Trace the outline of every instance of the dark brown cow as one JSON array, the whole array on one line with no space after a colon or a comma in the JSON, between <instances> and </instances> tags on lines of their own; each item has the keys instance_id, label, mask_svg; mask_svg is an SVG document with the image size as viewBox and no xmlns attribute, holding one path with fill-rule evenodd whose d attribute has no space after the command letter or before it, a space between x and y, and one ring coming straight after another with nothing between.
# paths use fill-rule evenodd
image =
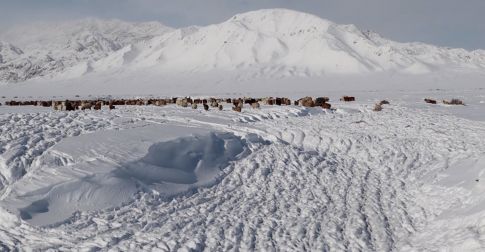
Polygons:
<instances>
[{"instance_id":1,"label":"dark brown cow","mask_svg":"<svg viewBox=\"0 0 485 252\"><path fill-rule=\"evenodd\" d=\"M244 100L244 104L251 104L256 102L256 99L252 98L245 98Z\"/></svg>"},{"instance_id":2,"label":"dark brown cow","mask_svg":"<svg viewBox=\"0 0 485 252\"><path fill-rule=\"evenodd\" d=\"M315 106L321 106L325 103L329 101L329 98L327 97L317 97L315 100Z\"/></svg>"},{"instance_id":3,"label":"dark brown cow","mask_svg":"<svg viewBox=\"0 0 485 252\"><path fill-rule=\"evenodd\" d=\"M423 100L427 103L432 104L437 104L437 101L433 99L426 98Z\"/></svg>"},{"instance_id":4,"label":"dark brown cow","mask_svg":"<svg viewBox=\"0 0 485 252\"><path fill-rule=\"evenodd\" d=\"M68 100L66 100L65 103L65 110L68 111L73 111L75 110L75 106L74 102L72 102Z\"/></svg>"},{"instance_id":5,"label":"dark brown cow","mask_svg":"<svg viewBox=\"0 0 485 252\"><path fill-rule=\"evenodd\" d=\"M281 106L282 104L282 98L277 97L275 100L275 103L277 106Z\"/></svg>"},{"instance_id":6,"label":"dark brown cow","mask_svg":"<svg viewBox=\"0 0 485 252\"><path fill-rule=\"evenodd\" d=\"M390 104L390 102L386 100L383 100L378 103L381 105L386 105Z\"/></svg>"},{"instance_id":7,"label":"dark brown cow","mask_svg":"<svg viewBox=\"0 0 485 252\"><path fill-rule=\"evenodd\" d=\"M355 97L351 96L344 96L340 99L341 101L350 102L355 101Z\"/></svg>"},{"instance_id":8,"label":"dark brown cow","mask_svg":"<svg viewBox=\"0 0 485 252\"><path fill-rule=\"evenodd\" d=\"M22 104L19 102L15 101L11 100L13 101L7 101L6 104L8 106L19 106Z\"/></svg>"},{"instance_id":9,"label":"dark brown cow","mask_svg":"<svg viewBox=\"0 0 485 252\"><path fill-rule=\"evenodd\" d=\"M326 103L324 103L320 106L324 109L331 109L331 104L324 102Z\"/></svg>"}]
</instances>

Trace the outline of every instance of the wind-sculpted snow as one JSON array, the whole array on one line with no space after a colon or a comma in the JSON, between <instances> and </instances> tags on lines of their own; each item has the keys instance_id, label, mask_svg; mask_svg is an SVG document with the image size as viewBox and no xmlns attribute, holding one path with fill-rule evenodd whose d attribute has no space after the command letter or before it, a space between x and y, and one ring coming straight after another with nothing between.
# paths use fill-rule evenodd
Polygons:
<instances>
[{"instance_id":1,"label":"wind-sculpted snow","mask_svg":"<svg viewBox=\"0 0 485 252\"><path fill-rule=\"evenodd\" d=\"M144 191L155 193L161 197L169 197L199 187L213 184L221 174L220 170L245 153L245 143L231 134L209 133L202 135L175 138L179 135L201 133L205 130L168 126L163 128L147 127L106 132L102 131L96 133L65 139L42 155L29 174L9 188L8 196L4 198L4 206L14 212L18 212L21 218L37 225L46 225L63 221L77 211L97 210L118 206L129 201L137 192ZM164 141L167 137L176 139ZM85 146L77 146L81 141Z\"/></svg>"},{"instance_id":2,"label":"wind-sculpted snow","mask_svg":"<svg viewBox=\"0 0 485 252\"><path fill-rule=\"evenodd\" d=\"M295 107L264 107L260 110L244 110L241 114L230 111L203 111L170 107L123 107L110 112L78 114L112 124L63 139L37 156L35 168L26 169L26 174L6 187L0 211L0 245L5 249L17 247L45 250L84 250L189 251L266 250L397 251L401 250L476 249L483 248L482 224L478 221L483 214L482 201L485 190L482 183L485 179L482 169L485 150L485 124L458 118L438 111L392 105L377 113L365 104L341 105L335 112ZM73 211L61 218L66 220L40 229L33 224L48 224L34 217L71 207ZM78 179L56 185L54 190L35 190L36 186L63 179L77 169ZM82 208L83 204L96 199L96 195L105 195L94 209ZM56 198L74 200L69 204L55 204ZM30 124L36 124L42 117L27 117ZM11 127L11 135L23 129ZM13 120L3 122L4 127L14 124ZM81 124L72 124L71 129L81 128ZM69 197L56 192L73 193ZM84 191L82 198L73 195ZM97 174L82 179L85 174ZM22 145L14 142L9 145Z\"/></svg>"},{"instance_id":3,"label":"wind-sculpted snow","mask_svg":"<svg viewBox=\"0 0 485 252\"><path fill-rule=\"evenodd\" d=\"M106 120L99 120L97 115L82 113L45 113L22 113L0 114L0 192L4 191L5 186L15 182L27 173L35 161L43 152L57 143L61 140L66 137L79 135L83 133L95 131L104 128L113 128L113 117L108 114Z\"/></svg>"},{"instance_id":4,"label":"wind-sculpted snow","mask_svg":"<svg viewBox=\"0 0 485 252\"><path fill-rule=\"evenodd\" d=\"M188 73L198 75L214 72L224 73L218 80L244 80L260 78L306 77L339 74L393 73L420 74L437 71L480 72L485 68L485 52L481 50L471 52L463 49L444 48L418 43L399 43L385 39L373 32L361 30L352 25L340 25L309 14L283 9L266 9L239 14L222 23L201 27L169 28L159 23L130 23L119 21L84 20L65 24L40 24L24 27L15 27L0 35L0 41L5 41L0 48L0 82L19 82L41 77L48 80L77 79L87 75L104 75L113 76L121 72L140 77L151 75L156 79L172 75L184 76Z\"/></svg>"}]
</instances>

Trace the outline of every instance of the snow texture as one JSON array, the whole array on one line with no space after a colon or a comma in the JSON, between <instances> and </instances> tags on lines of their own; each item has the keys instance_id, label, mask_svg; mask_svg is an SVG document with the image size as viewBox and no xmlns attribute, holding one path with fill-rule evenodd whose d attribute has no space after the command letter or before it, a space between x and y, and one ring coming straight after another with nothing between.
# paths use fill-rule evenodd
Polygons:
<instances>
[{"instance_id":1,"label":"snow texture","mask_svg":"<svg viewBox=\"0 0 485 252\"><path fill-rule=\"evenodd\" d=\"M335 111L294 107L263 107L259 110L245 108L242 113L236 113L227 108L221 111L171 107L120 107L114 111L45 112L36 108L26 108L24 112L2 107L1 120L2 196L0 212L0 244L5 250L19 248L67 250L76 249L91 251L101 249L160 251L171 250L317 250L354 251L479 250L483 249L482 223L484 194L485 128L483 122L460 118L448 112L455 107L420 105L398 99L403 95L396 94L382 112L372 112L374 99L363 96L361 102L350 104L334 102Z\"/></svg>"},{"instance_id":2,"label":"snow texture","mask_svg":"<svg viewBox=\"0 0 485 252\"><path fill-rule=\"evenodd\" d=\"M239 14L220 24L173 29L158 23L132 23L91 19L62 24L46 23L14 28L0 34L0 88L0 103L10 100L48 100L188 96L200 97L285 96L293 99L308 96L329 96L333 110L292 106L264 106L252 110L247 104L239 114L225 104L223 111L164 106L119 106L114 110L61 112L49 108L0 106L0 251L438 251L483 251L485 247L485 126L484 51L442 48L418 43L396 43L350 25L339 25L308 14L275 8ZM424 104L424 98L465 100L465 106ZM382 99L390 101L380 112L373 111L374 105ZM356 96L357 102L347 103L338 101L342 95Z\"/></svg>"}]
</instances>

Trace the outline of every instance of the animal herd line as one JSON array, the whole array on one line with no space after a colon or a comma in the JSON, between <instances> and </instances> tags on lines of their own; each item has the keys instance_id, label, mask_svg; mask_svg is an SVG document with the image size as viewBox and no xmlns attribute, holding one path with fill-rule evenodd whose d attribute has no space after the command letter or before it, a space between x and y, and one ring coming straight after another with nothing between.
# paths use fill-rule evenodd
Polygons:
<instances>
[{"instance_id":1,"label":"animal herd line","mask_svg":"<svg viewBox=\"0 0 485 252\"><path fill-rule=\"evenodd\" d=\"M259 109L261 105L266 105L287 106L291 105L307 107L320 107L324 109L332 109L332 105L328 102L331 100L327 97L317 97L315 98L307 96L293 101L287 97L241 98L209 98L205 99L186 97L177 97L158 99L116 99L76 100L46 100L16 101L13 100L4 102L6 106L29 106L50 107L54 110L61 111L90 110L101 110L104 106L110 110L114 109L118 106L124 106L128 105L135 106L146 106L150 105L157 106L164 106L173 104L183 107L190 107L197 110L200 105L206 111L213 109L223 110L225 105L231 106L233 111L242 112L245 103L254 109ZM383 100L375 104L374 111L381 111L384 105L389 104L388 100ZM454 105L464 105L463 101L457 99L453 99L449 101L443 100L443 104ZM339 101L352 102L356 100L354 96L342 96ZM423 100L430 104L437 104L436 100L428 98Z\"/></svg>"}]
</instances>

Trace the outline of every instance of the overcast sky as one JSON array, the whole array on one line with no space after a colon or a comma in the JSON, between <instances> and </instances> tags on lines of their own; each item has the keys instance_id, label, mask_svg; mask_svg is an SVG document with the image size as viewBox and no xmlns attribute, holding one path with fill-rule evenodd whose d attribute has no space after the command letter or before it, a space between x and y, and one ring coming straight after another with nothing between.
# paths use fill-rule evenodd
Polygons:
<instances>
[{"instance_id":1,"label":"overcast sky","mask_svg":"<svg viewBox=\"0 0 485 252\"><path fill-rule=\"evenodd\" d=\"M134 21L160 21L172 27L179 27L191 25L204 25L212 23L222 22L237 13L264 8L286 8L308 12L339 23L354 24L363 29L369 29L377 32L384 36L401 42L420 41L444 46L457 47L463 47L469 49L485 48L485 0L175 0L171 1L163 0L0 0L0 28L14 24L35 21L75 19L86 17L113 18Z\"/></svg>"}]
</instances>

